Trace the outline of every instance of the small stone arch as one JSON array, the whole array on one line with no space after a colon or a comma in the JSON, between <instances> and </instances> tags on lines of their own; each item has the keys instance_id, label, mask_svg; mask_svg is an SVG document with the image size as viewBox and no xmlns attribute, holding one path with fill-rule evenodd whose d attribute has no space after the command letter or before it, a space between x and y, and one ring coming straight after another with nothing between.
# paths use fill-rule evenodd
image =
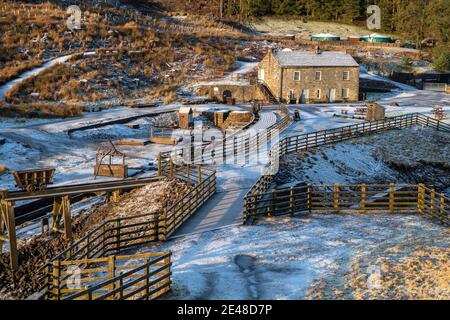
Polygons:
<instances>
[{"instance_id":1,"label":"small stone arch","mask_svg":"<svg viewBox=\"0 0 450 320\"><path fill-rule=\"evenodd\" d=\"M222 95L223 97L223 103L227 103L228 98L232 98L232 92L229 90L224 90Z\"/></svg>"}]
</instances>

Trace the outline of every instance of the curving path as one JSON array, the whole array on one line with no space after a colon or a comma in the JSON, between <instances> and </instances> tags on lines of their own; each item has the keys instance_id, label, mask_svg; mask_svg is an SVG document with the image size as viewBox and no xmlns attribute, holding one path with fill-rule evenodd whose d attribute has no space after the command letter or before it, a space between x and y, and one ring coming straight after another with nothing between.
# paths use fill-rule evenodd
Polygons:
<instances>
[{"instance_id":1,"label":"curving path","mask_svg":"<svg viewBox=\"0 0 450 320\"><path fill-rule=\"evenodd\" d=\"M205 231L214 230L229 226L235 224L242 224L242 218L243 199L249 189L259 178L265 167L264 163L250 165L240 165L228 164L217 166L216 180L217 191L206 203L175 232L174 238L180 237L189 234L200 233ZM260 120L248 129L251 130L261 130L266 129L277 122L277 114L272 110L265 110L260 113Z\"/></svg>"}]
</instances>

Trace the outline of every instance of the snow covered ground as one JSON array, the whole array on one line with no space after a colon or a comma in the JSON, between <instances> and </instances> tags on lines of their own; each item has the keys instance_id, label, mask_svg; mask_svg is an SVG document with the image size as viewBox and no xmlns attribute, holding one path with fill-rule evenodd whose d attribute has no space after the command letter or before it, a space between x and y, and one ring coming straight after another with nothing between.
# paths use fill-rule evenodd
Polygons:
<instances>
[{"instance_id":1,"label":"snow covered ground","mask_svg":"<svg viewBox=\"0 0 450 320\"><path fill-rule=\"evenodd\" d=\"M434 185L439 192L448 192L450 187L450 147L448 134L437 132L430 128L415 127L396 131L392 131L354 139L302 153L293 153L284 157L280 164L280 170L277 176L278 184L283 184L296 181L318 184L342 184L365 183L377 184L398 183L424 183L428 185Z\"/></svg>"},{"instance_id":2,"label":"snow covered ground","mask_svg":"<svg viewBox=\"0 0 450 320\"><path fill-rule=\"evenodd\" d=\"M416 250L429 246L435 246L443 253L448 252L449 240L449 230L418 216L390 215L330 215L324 214L290 218L279 218L267 221L255 226L234 226L179 238L154 248L146 248L139 252L171 250L173 254L173 299L308 299L318 280L329 282L334 286L329 290L324 289L323 297L333 296L335 287L341 289L345 298L355 298L353 290L345 287L345 276L350 272L356 260L365 271L378 267L377 262L382 258L389 259L396 263Z\"/></svg>"}]
</instances>

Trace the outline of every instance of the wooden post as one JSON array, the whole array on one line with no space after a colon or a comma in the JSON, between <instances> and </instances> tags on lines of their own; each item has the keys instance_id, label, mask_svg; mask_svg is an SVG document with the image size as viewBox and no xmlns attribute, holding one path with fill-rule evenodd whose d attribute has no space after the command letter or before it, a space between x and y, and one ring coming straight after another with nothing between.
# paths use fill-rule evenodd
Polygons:
<instances>
[{"instance_id":1,"label":"wooden post","mask_svg":"<svg viewBox=\"0 0 450 320\"><path fill-rule=\"evenodd\" d=\"M435 191L433 188L430 193L430 214L433 218L435 214L435 204L434 206L435 198Z\"/></svg>"},{"instance_id":2,"label":"wooden post","mask_svg":"<svg viewBox=\"0 0 450 320\"><path fill-rule=\"evenodd\" d=\"M268 207L268 215L270 218L272 212L272 214L273 214L277 213L275 212L276 202L276 190L274 189L272 189L272 197L271 206Z\"/></svg>"},{"instance_id":3,"label":"wooden post","mask_svg":"<svg viewBox=\"0 0 450 320\"><path fill-rule=\"evenodd\" d=\"M118 203L120 200L120 190L113 190L111 194L110 201L114 203Z\"/></svg>"},{"instance_id":4,"label":"wooden post","mask_svg":"<svg viewBox=\"0 0 450 320\"><path fill-rule=\"evenodd\" d=\"M361 211L362 214L366 213L366 184L362 184L361 187L361 203L360 207Z\"/></svg>"},{"instance_id":5,"label":"wooden post","mask_svg":"<svg viewBox=\"0 0 450 320\"><path fill-rule=\"evenodd\" d=\"M395 193L394 184L392 183L390 183L389 198L389 210L392 214L394 211L394 199Z\"/></svg>"},{"instance_id":6,"label":"wooden post","mask_svg":"<svg viewBox=\"0 0 450 320\"><path fill-rule=\"evenodd\" d=\"M202 183L202 170L201 165L198 165L198 184Z\"/></svg>"},{"instance_id":7,"label":"wooden post","mask_svg":"<svg viewBox=\"0 0 450 320\"><path fill-rule=\"evenodd\" d=\"M294 215L294 194L293 187L291 187L290 190L290 207L291 215Z\"/></svg>"},{"instance_id":8,"label":"wooden post","mask_svg":"<svg viewBox=\"0 0 450 320\"><path fill-rule=\"evenodd\" d=\"M440 220L442 224L445 220L445 214L446 216L445 209L445 198L444 193L441 193L440 198Z\"/></svg>"},{"instance_id":9,"label":"wooden post","mask_svg":"<svg viewBox=\"0 0 450 320\"><path fill-rule=\"evenodd\" d=\"M64 219L64 232L65 238L67 241L71 241L73 237L72 234L71 216L70 207L70 197L68 196L63 196L61 205L62 207L62 212Z\"/></svg>"},{"instance_id":10,"label":"wooden post","mask_svg":"<svg viewBox=\"0 0 450 320\"><path fill-rule=\"evenodd\" d=\"M334 206L334 210L339 210L339 184L335 184L334 191L334 202L333 200Z\"/></svg>"},{"instance_id":11,"label":"wooden post","mask_svg":"<svg viewBox=\"0 0 450 320\"><path fill-rule=\"evenodd\" d=\"M170 177L172 177L173 179L174 175L174 164L172 158L170 158Z\"/></svg>"},{"instance_id":12,"label":"wooden post","mask_svg":"<svg viewBox=\"0 0 450 320\"><path fill-rule=\"evenodd\" d=\"M147 265L144 270L145 280L145 290L146 300L149 300L149 291L150 293L149 286L149 272L150 258L148 258L144 260L146 262L143 262Z\"/></svg>"},{"instance_id":13,"label":"wooden post","mask_svg":"<svg viewBox=\"0 0 450 320\"><path fill-rule=\"evenodd\" d=\"M53 294L56 295L56 300L60 300L61 298L61 293L60 278L61 268L60 266L61 264L59 260L53 262Z\"/></svg>"},{"instance_id":14,"label":"wooden post","mask_svg":"<svg viewBox=\"0 0 450 320\"><path fill-rule=\"evenodd\" d=\"M114 255L112 255L108 257L108 278L110 279L114 279L115 275L115 266L116 256ZM112 292L115 288L115 282L112 282L111 285L111 290Z\"/></svg>"},{"instance_id":15,"label":"wooden post","mask_svg":"<svg viewBox=\"0 0 450 320\"><path fill-rule=\"evenodd\" d=\"M258 196L254 195L254 222L256 223L258 221L257 214L257 197Z\"/></svg>"},{"instance_id":16,"label":"wooden post","mask_svg":"<svg viewBox=\"0 0 450 320\"><path fill-rule=\"evenodd\" d=\"M120 243L120 237L121 229L120 231L121 225L120 220L119 218L116 222L116 253L119 253L120 251L121 244Z\"/></svg>"},{"instance_id":17,"label":"wooden post","mask_svg":"<svg viewBox=\"0 0 450 320\"><path fill-rule=\"evenodd\" d=\"M162 214L162 220L158 221L157 222L158 226L157 231L157 239L161 240L162 241L166 241L167 239L168 229L167 231L168 226L167 215L167 208L164 208ZM161 227L162 231L160 233L160 229Z\"/></svg>"},{"instance_id":18,"label":"wooden post","mask_svg":"<svg viewBox=\"0 0 450 320\"><path fill-rule=\"evenodd\" d=\"M307 205L309 214L313 213L312 212L312 185L310 184L308 184L308 191L307 198L308 196L307 201L308 202Z\"/></svg>"},{"instance_id":19,"label":"wooden post","mask_svg":"<svg viewBox=\"0 0 450 320\"><path fill-rule=\"evenodd\" d=\"M19 265L18 260L17 244L16 233L15 218L14 209L14 202L4 200L0 200L0 254L3 250L3 242L8 241L9 246L10 266L12 270L17 270ZM6 237L5 232L8 232Z\"/></svg>"},{"instance_id":20,"label":"wooden post","mask_svg":"<svg viewBox=\"0 0 450 320\"><path fill-rule=\"evenodd\" d=\"M418 211L420 214L424 214L424 191L425 193L424 185L422 184L418 184Z\"/></svg>"},{"instance_id":21,"label":"wooden post","mask_svg":"<svg viewBox=\"0 0 450 320\"><path fill-rule=\"evenodd\" d=\"M187 170L187 177L189 181L190 178L190 164L188 163L186 164Z\"/></svg>"}]
</instances>

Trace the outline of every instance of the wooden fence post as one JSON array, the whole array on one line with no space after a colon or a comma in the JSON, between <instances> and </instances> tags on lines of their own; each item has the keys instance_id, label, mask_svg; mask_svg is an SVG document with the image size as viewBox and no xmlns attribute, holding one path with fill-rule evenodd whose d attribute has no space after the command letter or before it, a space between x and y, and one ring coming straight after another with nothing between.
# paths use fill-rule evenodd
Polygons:
<instances>
[{"instance_id":1,"label":"wooden fence post","mask_svg":"<svg viewBox=\"0 0 450 320\"><path fill-rule=\"evenodd\" d=\"M420 214L424 214L424 192L425 194L424 184L418 184L418 198L417 207L418 211Z\"/></svg>"},{"instance_id":2,"label":"wooden fence post","mask_svg":"<svg viewBox=\"0 0 450 320\"><path fill-rule=\"evenodd\" d=\"M361 206L360 204L361 213L364 214L366 213L366 184L361 184Z\"/></svg>"},{"instance_id":3,"label":"wooden fence post","mask_svg":"<svg viewBox=\"0 0 450 320\"><path fill-rule=\"evenodd\" d=\"M308 184L307 193L307 201L308 213L311 214L312 212L312 185L310 184Z\"/></svg>"},{"instance_id":4,"label":"wooden fence post","mask_svg":"<svg viewBox=\"0 0 450 320\"><path fill-rule=\"evenodd\" d=\"M390 183L389 196L389 210L392 214L394 211L394 199L395 193L394 184L392 183Z\"/></svg>"},{"instance_id":5,"label":"wooden fence post","mask_svg":"<svg viewBox=\"0 0 450 320\"><path fill-rule=\"evenodd\" d=\"M16 227L15 223L14 202L2 200L0 202L0 254L3 250L3 242L8 241L9 246L10 266L12 270L17 270L19 265L17 248ZM6 237L5 232L8 232Z\"/></svg>"},{"instance_id":6,"label":"wooden fence post","mask_svg":"<svg viewBox=\"0 0 450 320\"><path fill-rule=\"evenodd\" d=\"M430 194L430 214L433 218L435 214L435 204L434 206L435 198L435 190L433 189L431 189Z\"/></svg>"},{"instance_id":7,"label":"wooden fence post","mask_svg":"<svg viewBox=\"0 0 450 320\"><path fill-rule=\"evenodd\" d=\"M56 294L56 300L61 300L61 294L60 277L61 273L60 266L61 264L59 260L53 262L53 290L52 290L55 296Z\"/></svg>"},{"instance_id":8,"label":"wooden fence post","mask_svg":"<svg viewBox=\"0 0 450 320\"><path fill-rule=\"evenodd\" d=\"M175 172L174 168L174 164L172 158L170 158L170 177L172 177L173 179L174 175L174 170Z\"/></svg>"},{"instance_id":9,"label":"wooden fence post","mask_svg":"<svg viewBox=\"0 0 450 320\"><path fill-rule=\"evenodd\" d=\"M121 225L120 220L119 218L116 222L117 225L115 226L117 227L116 232L116 252L119 253L120 251L120 245L121 247L120 241L120 237L121 229L120 231Z\"/></svg>"},{"instance_id":10,"label":"wooden fence post","mask_svg":"<svg viewBox=\"0 0 450 320\"><path fill-rule=\"evenodd\" d=\"M157 159L158 163L158 176L161 176L162 175L161 160L161 152L159 152L158 155Z\"/></svg>"},{"instance_id":11,"label":"wooden fence post","mask_svg":"<svg viewBox=\"0 0 450 320\"><path fill-rule=\"evenodd\" d=\"M116 270L115 267L116 256L114 255L112 255L108 257L108 279L114 279ZM114 280L111 284L111 290L112 292L115 288L115 284Z\"/></svg>"},{"instance_id":12,"label":"wooden fence post","mask_svg":"<svg viewBox=\"0 0 450 320\"><path fill-rule=\"evenodd\" d=\"M445 197L444 193L441 193L440 198L440 219L442 224L445 220L445 214L446 216L445 209Z\"/></svg>"},{"instance_id":13,"label":"wooden fence post","mask_svg":"<svg viewBox=\"0 0 450 320\"><path fill-rule=\"evenodd\" d=\"M198 184L202 183L202 172L201 165L198 165Z\"/></svg>"},{"instance_id":14,"label":"wooden fence post","mask_svg":"<svg viewBox=\"0 0 450 320\"><path fill-rule=\"evenodd\" d=\"M291 187L290 190L290 207L291 215L294 215L294 194L293 187Z\"/></svg>"},{"instance_id":15,"label":"wooden fence post","mask_svg":"<svg viewBox=\"0 0 450 320\"><path fill-rule=\"evenodd\" d=\"M258 220L257 213L258 208L257 207L257 197L258 196L254 195L254 220L255 224Z\"/></svg>"},{"instance_id":16,"label":"wooden fence post","mask_svg":"<svg viewBox=\"0 0 450 320\"><path fill-rule=\"evenodd\" d=\"M334 191L334 197L333 202L334 210L339 210L339 184L335 184Z\"/></svg>"}]
</instances>

